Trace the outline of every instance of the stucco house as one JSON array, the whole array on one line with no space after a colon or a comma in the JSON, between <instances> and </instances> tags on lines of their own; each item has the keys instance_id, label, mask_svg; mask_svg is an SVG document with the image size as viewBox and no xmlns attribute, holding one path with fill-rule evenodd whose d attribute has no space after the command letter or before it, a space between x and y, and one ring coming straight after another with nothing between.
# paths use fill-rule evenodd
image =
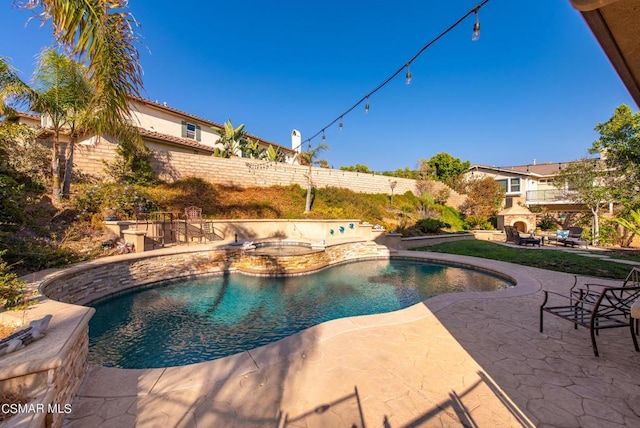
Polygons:
<instances>
[{"instance_id":1,"label":"stucco house","mask_svg":"<svg viewBox=\"0 0 640 428\"><path fill-rule=\"evenodd\" d=\"M136 97L131 99L131 111L134 123L138 128L145 143L149 149L160 151L181 151L185 152L210 155L218 145L219 136L217 132L223 129L223 125L168 106L164 103L160 103ZM257 141L260 147L266 149L270 145L280 150L284 155L285 163L297 163L296 151L291 148L285 147L253 135L247 135L252 139Z\"/></svg>"},{"instance_id":2,"label":"stucco house","mask_svg":"<svg viewBox=\"0 0 640 428\"><path fill-rule=\"evenodd\" d=\"M166 156L176 152L207 156L211 156L219 145L220 135L216 132L223 129L223 125L168 106L164 103L160 103L132 96L129 101L133 124L138 130L146 147L155 152ZM102 166L96 159L113 160L117 143L106 136L87 135L78 141L78 146L75 152L74 161L79 171L87 173L98 173ZM51 139L53 133L47 116L31 113L18 112L13 119L37 129L39 138L45 142ZM257 141L260 147L265 149L271 146L283 154L284 162L290 164L298 164L295 150L268 141L253 135L247 135L253 140ZM68 137L63 131L60 137L62 146L68 142Z\"/></svg>"},{"instance_id":3,"label":"stucco house","mask_svg":"<svg viewBox=\"0 0 640 428\"><path fill-rule=\"evenodd\" d=\"M493 178L505 190L505 199L503 208L498 215L498 228L502 229L505 225L515 226L519 231L524 232L534 230L536 226L536 215L530 211L533 206L541 208L546 212L561 216L572 213L590 210L586 207L569 199L570 189L556 187L554 183L555 176L573 162L543 163L534 162L534 164L500 167L476 164L471 166L464 175L466 180L479 179L487 177ZM593 162L600 162L597 158Z\"/></svg>"},{"instance_id":4,"label":"stucco house","mask_svg":"<svg viewBox=\"0 0 640 428\"><path fill-rule=\"evenodd\" d=\"M535 206L541 206L551 211L578 211L587 210L587 208L568 199L568 189L554 186L554 180L558 173L573 162L561 162L555 163L547 162L513 166L500 167L476 164L471 166L465 174L466 179L480 179L488 176L496 180L505 192L505 205L519 205L528 207ZM598 158L593 161L598 162Z\"/></svg>"}]
</instances>

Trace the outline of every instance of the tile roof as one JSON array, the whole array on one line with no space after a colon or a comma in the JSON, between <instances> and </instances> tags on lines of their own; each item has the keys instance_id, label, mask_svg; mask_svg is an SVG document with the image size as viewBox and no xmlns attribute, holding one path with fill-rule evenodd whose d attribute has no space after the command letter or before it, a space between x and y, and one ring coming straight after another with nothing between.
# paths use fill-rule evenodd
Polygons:
<instances>
[{"instance_id":1,"label":"tile roof","mask_svg":"<svg viewBox=\"0 0 640 428\"><path fill-rule=\"evenodd\" d=\"M23 117L35 120L40 121L41 116L38 114L31 113L25 112L15 112L15 116L18 117Z\"/></svg>"},{"instance_id":2,"label":"tile roof","mask_svg":"<svg viewBox=\"0 0 640 428\"><path fill-rule=\"evenodd\" d=\"M477 164L473 165L469 168L469 172L475 169L485 169L503 172L507 172L516 173L527 176L540 177L551 177L556 175L558 171L565 168L569 165L580 161L571 161L567 162L552 162L523 165L509 166L500 167ZM598 161L600 159L594 159L594 161Z\"/></svg>"},{"instance_id":3,"label":"tile roof","mask_svg":"<svg viewBox=\"0 0 640 428\"><path fill-rule=\"evenodd\" d=\"M212 153L213 153L215 148L201 144L191 139L180 138L169 135L147 130L143 128L138 127L137 129L142 137L166 142L181 146L185 146Z\"/></svg>"}]
</instances>

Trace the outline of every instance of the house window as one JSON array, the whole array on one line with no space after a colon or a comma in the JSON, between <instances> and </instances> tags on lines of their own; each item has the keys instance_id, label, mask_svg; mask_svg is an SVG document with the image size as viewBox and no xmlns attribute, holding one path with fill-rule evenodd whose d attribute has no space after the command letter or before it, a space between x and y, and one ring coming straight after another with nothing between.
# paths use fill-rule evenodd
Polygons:
<instances>
[{"instance_id":1,"label":"house window","mask_svg":"<svg viewBox=\"0 0 640 428\"><path fill-rule=\"evenodd\" d=\"M510 192L520 192L520 178L511 178L510 181Z\"/></svg>"},{"instance_id":2,"label":"house window","mask_svg":"<svg viewBox=\"0 0 640 428\"><path fill-rule=\"evenodd\" d=\"M507 194L512 193L520 193L521 189L521 178L509 178L507 179L501 179L496 181L502 190Z\"/></svg>"},{"instance_id":3,"label":"house window","mask_svg":"<svg viewBox=\"0 0 640 428\"><path fill-rule=\"evenodd\" d=\"M201 127L198 125L184 121L182 121L182 138L192 139L197 141L201 141Z\"/></svg>"},{"instance_id":4,"label":"house window","mask_svg":"<svg viewBox=\"0 0 640 428\"><path fill-rule=\"evenodd\" d=\"M195 124L187 123L186 126L186 138L193 139L195 139L196 133L196 128Z\"/></svg>"}]
</instances>

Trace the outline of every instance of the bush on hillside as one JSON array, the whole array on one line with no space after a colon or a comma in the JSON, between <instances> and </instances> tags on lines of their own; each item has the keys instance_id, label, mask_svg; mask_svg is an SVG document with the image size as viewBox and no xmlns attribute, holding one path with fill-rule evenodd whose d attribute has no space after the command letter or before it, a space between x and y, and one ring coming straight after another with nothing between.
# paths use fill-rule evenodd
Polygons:
<instances>
[{"instance_id":1,"label":"bush on hillside","mask_svg":"<svg viewBox=\"0 0 640 428\"><path fill-rule=\"evenodd\" d=\"M27 281L20 281L15 273L11 271L10 267L2 258L6 251L0 251L0 305L6 309L12 309L24 304L31 293L26 290Z\"/></svg>"},{"instance_id":2,"label":"bush on hillside","mask_svg":"<svg viewBox=\"0 0 640 428\"><path fill-rule=\"evenodd\" d=\"M81 185L78 187L78 191L72 202L81 219L88 219L97 214L103 215L105 217L114 217L118 219L134 218L136 211L151 211L157 208L157 204L148 192L146 187L135 185L126 185L111 183L99 183L101 184Z\"/></svg>"},{"instance_id":3,"label":"bush on hillside","mask_svg":"<svg viewBox=\"0 0 640 428\"><path fill-rule=\"evenodd\" d=\"M434 194L434 199L436 203L443 205L445 205L447 201L451 195L451 189L448 187L443 187Z\"/></svg>"},{"instance_id":4,"label":"bush on hillside","mask_svg":"<svg viewBox=\"0 0 640 428\"><path fill-rule=\"evenodd\" d=\"M416 226L421 232L426 233L437 233L442 231L442 229L451 227L451 225L439 219L435 218L425 218L416 222Z\"/></svg>"},{"instance_id":5,"label":"bush on hillside","mask_svg":"<svg viewBox=\"0 0 640 428\"><path fill-rule=\"evenodd\" d=\"M22 210L18 201L23 186L19 184L11 177L0 173L0 224L7 223L22 223L24 220L24 215Z\"/></svg>"}]
</instances>

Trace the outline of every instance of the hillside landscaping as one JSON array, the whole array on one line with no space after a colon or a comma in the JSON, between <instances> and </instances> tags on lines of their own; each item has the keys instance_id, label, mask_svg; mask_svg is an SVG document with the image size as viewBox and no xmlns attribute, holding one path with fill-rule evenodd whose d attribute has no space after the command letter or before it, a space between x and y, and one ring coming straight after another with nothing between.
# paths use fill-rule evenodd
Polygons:
<instances>
[{"instance_id":1,"label":"hillside landscaping","mask_svg":"<svg viewBox=\"0 0 640 428\"><path fill-rule=\"evenodd\" d=\"M433 201L428 195L420 199L410 192L392 197L384 194L361 194L340 188L320 188L313 192L312 212L304 215L306 190L297 185L247 188L212 184L198 178L189 178L169 184L143 185L104 183L80 184L73 187L70 200L56 206L41 186L28 187L26 182L17 186L10 199L12 209L6 211L6 218L0 222L0 251L6 251L2 257L19 275L52 267L61 267L76 262L115 254L117 249L105 250L100 244L105 240L114 238L103 225L107 217L122 220L134 218L136 210L174 212L176 216L181 215L185 207L193 205L203 208L203 217L210 219L357 219L400 232L407 236L443 232L456 232L467 228L462 215L452 208Z\"/></svg>"}]
</instances>

